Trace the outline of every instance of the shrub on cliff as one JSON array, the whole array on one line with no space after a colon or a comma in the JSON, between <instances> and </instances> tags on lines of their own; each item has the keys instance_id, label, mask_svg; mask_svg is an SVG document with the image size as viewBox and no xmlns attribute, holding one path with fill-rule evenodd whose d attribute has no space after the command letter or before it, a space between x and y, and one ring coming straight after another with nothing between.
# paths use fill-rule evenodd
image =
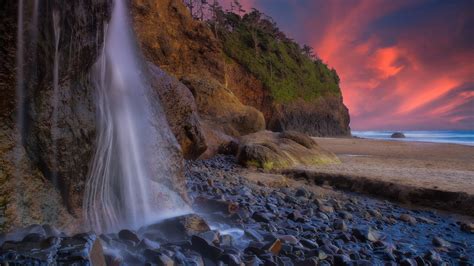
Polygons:
<instances>
[{"instance_id":1,"label":"shrub on cliff","mask_svg":"<svg viewBox=\"0 0 474 266\"><path fill-rule=\"evenodd\" d=\"M241 64L268 88L275 100L282 103L289 102L297 98L309 100L322 96L333 95L340 95L339 82L339 77L334 69L329 69L327 65L313 55L311 49L307 46L302 47L294 41L286 37L277 27L271 18L255 9L245 15L241 16L230 11L226 12L217 8L209 22L217 37L222 42L225 55Z\"/></svg>"}]
</instances>

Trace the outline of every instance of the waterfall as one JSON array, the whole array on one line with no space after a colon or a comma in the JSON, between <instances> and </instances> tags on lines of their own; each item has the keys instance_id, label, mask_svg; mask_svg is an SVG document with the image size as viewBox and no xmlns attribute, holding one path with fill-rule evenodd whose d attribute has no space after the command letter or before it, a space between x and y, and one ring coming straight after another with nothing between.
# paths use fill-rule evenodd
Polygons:
<instances>
[{"instance_id":1,"label":"waterfall","mask_svg":"<svg viewBox=\"0 0 474 266\"><path fill-rule=\"evenodd\" d=\"M55 9L52 14L53 18L54 39L55 51L54 55L53 72L53 87L52 104L53 108L52 117L52 125L51 129L52 137L52 147L53 151L52 158L52 164L53 174L52 179L53 183L57 188L58 184L57 176L58 160L57 150L58 126L58 115L59 93L59 55L60 27L60 15L59 10Z\"/></svg>"},{"instance_id":2,"label":"waterfall","mask_svg":"<svg viewBox=\"0 0 474 266\"><path fill-rule=\"evenodd\" d=\"M85 217L92 228L98 232L109 232L124 228L136 228L154 221L165 211L170 209L163 208L163 202L171 202L171 211L186 207L183 199L157 180L172 179L169 160L170 155L162 147L171 133L162 111L157 115L156 111L160 104L159 102L151 102L149 85L144 77L141 62L128 16L125 0L115 0L110 24L104 28L105 43L100 57L93 68L92 79L96 88L97 122L97 132L96 149L86 186L84 203Z\"/></svg>"}]
</instances>

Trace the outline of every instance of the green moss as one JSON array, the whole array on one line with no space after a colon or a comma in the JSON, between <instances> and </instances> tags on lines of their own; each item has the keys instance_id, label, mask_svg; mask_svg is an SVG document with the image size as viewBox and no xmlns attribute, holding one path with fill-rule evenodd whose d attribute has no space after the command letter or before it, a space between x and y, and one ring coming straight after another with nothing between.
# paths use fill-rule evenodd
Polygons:
<instances>
[{"instance_id":1,"label":"green moss","mask_svg":"<svg viewBox=\"0 0 474 266\"><path fill-rule=\"evenodd\" d=\"M338 74L321 61L305 54L300 46L295 42L285 37L268 18L259 13L246 15L242 19L237 19L235 14L227 13L227 25L221 28L220 38L223 44L225 54L243 66L258 79L259 79L270 92L277 102L288 102L297 98L301 98L308 101L321 96L330 95L340 95ZM257 49L255 46L257 39Z\"/></svg>"},{"instance_id":2,"label":"green moss","mask_svg":"<svg viewBox=\"0 0 474 266\"><path fill-rule=\"evenodd\" d=\"M274 167L274 162L263 162L263 169L266 170L272 170Z\"/></svg>"},{"instance_id":3,"label":"green moss","mask_svg":"<svg viewBox=\"0 0 474 266\"><path fill-rule=\"evenodd\" d=\"M335 164L340 163L340 160L336 157L331 157L322 155L318 155L310 158L305 158L305 163L308 165L316 165L331 164Z\"/></svg>"}]
</instances>

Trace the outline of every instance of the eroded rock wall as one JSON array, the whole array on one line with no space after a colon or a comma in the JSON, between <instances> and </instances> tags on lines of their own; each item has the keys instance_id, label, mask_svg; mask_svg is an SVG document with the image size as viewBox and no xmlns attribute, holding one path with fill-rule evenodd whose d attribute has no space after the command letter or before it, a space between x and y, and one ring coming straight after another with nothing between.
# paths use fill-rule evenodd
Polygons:
<instances>
[{"instance_id":1,"label":"eroded rock wall","mask_svg":"<svg viewBox=\"0 0 474 266\"><path fill-rule=\"evenodd\" d=\"M265 118L267 129L274 131L294 130L305 133L312 136L347 136L351 134L349 125L350 121L349 110L344 104L341 96L328 96L320 97L310 100L297 99L290 102L281 103L274 100L269 90L254 76L243 67L233 60L228 60L225 70L226 85L243 104L255 107L262 112Z\"/></svg>"},{"instance_id":2,"label":"eroded rock wall","mask_svg":"<svg viewBox=\"0 0 474 266\"><path fill-rule=\"evenodd\" d=\"M341 97L321 97L308 101L297 99L287 103L276 102L268 88L239 63L225 55L222 44L214 35L209 26L192 18L188 10L181 0L132 0L132 12L134 19L135 30L142 49L146 58L164 70L181 80L196 79L197 75L203 80L198 84L204 84L208 81L220 83L220 87L230 93L243 105L253 107L264 115L266 128L272 130L295 130L316 136L345 136L350 134L348 110L344 105ZM212 124L222 124L222 115L214 119L206 114L213 111L206 108L200 108L198 103L199 114ZM226 109L227 106L219 103L212 108ZM239 136L253 132L237 132ZM224 124L232 123L232 120L226 120ZM205 91L203 89L193 91ZM201 95L201 99L207 95Z\"/></svg>"},{"instance_id":3,"label":"eroded rock wall","mask_svg":"<svg viewBox=\"0 0 474 266\"><path fill-rule=\"evenodd\" d=\"M20 138L17 126L18 117L16 110L18 99L16 91L16 65L18 14L18 5L20 1L0 1L2 12L0 18L1 44L0 53L1 101L0 105L2 128L2 132L0 156L2 161L0 172L3 216L0 221L4 228L35 223L50 223L60 225L70 222L71 214L76 218L80 218L84 185L94 147L95 131L95 115L94 88L90 82L89 73L101 50L104 36L104 26L110 19L111 0L58 1L44 0L34 11L34 1L24 1L23 17L24 61L23 76L24 104L23 131ZM54 95L53 81L55 50L55 40L53 12L58 20L59 43L57 56L59 65L57 99ZM38 29L34 29L33 18L36 11L38 15ZM56 105L57 118L52 117Z\"/></svg>"}]
</instances>

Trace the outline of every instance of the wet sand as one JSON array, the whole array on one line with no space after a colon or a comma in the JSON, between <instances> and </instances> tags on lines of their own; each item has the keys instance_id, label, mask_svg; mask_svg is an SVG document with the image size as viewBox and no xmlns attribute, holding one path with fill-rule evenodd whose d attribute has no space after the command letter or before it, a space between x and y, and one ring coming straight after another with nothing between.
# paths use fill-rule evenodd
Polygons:
<instances>
[{"instance_id":1,"label":"wet sand","mask_svg":"<svg viewBox=\"0 0 474 266\"><path fill-rule=\"evenodd\" d=\"M327 186L340 190L355 192L386 199L414 206L420 206L453 212L474 217L474 147L454 144L446 144L411 142L344 138L314 138L320 146L336 154L340 158L341 163L328 165L306 166L299 166L284 170L280 173L298 180L303 179L319 186Z\"/></svg>"},{"instance_id":2,"label":"wet sand","mask_svg":"<svg viewBox=\"0 0 474 266\"><path fill-rule=\"evenodd\" d=\"M315 138L319 145L328 150L335 153L343 163L335 165L319 166L313 169L321 173L353 175L417 187L429 189L435 189L452 192L464 192L474 196L474 147L455 144L453 144L375 140L352 138Z\"/></svg>"}]
</instances>

